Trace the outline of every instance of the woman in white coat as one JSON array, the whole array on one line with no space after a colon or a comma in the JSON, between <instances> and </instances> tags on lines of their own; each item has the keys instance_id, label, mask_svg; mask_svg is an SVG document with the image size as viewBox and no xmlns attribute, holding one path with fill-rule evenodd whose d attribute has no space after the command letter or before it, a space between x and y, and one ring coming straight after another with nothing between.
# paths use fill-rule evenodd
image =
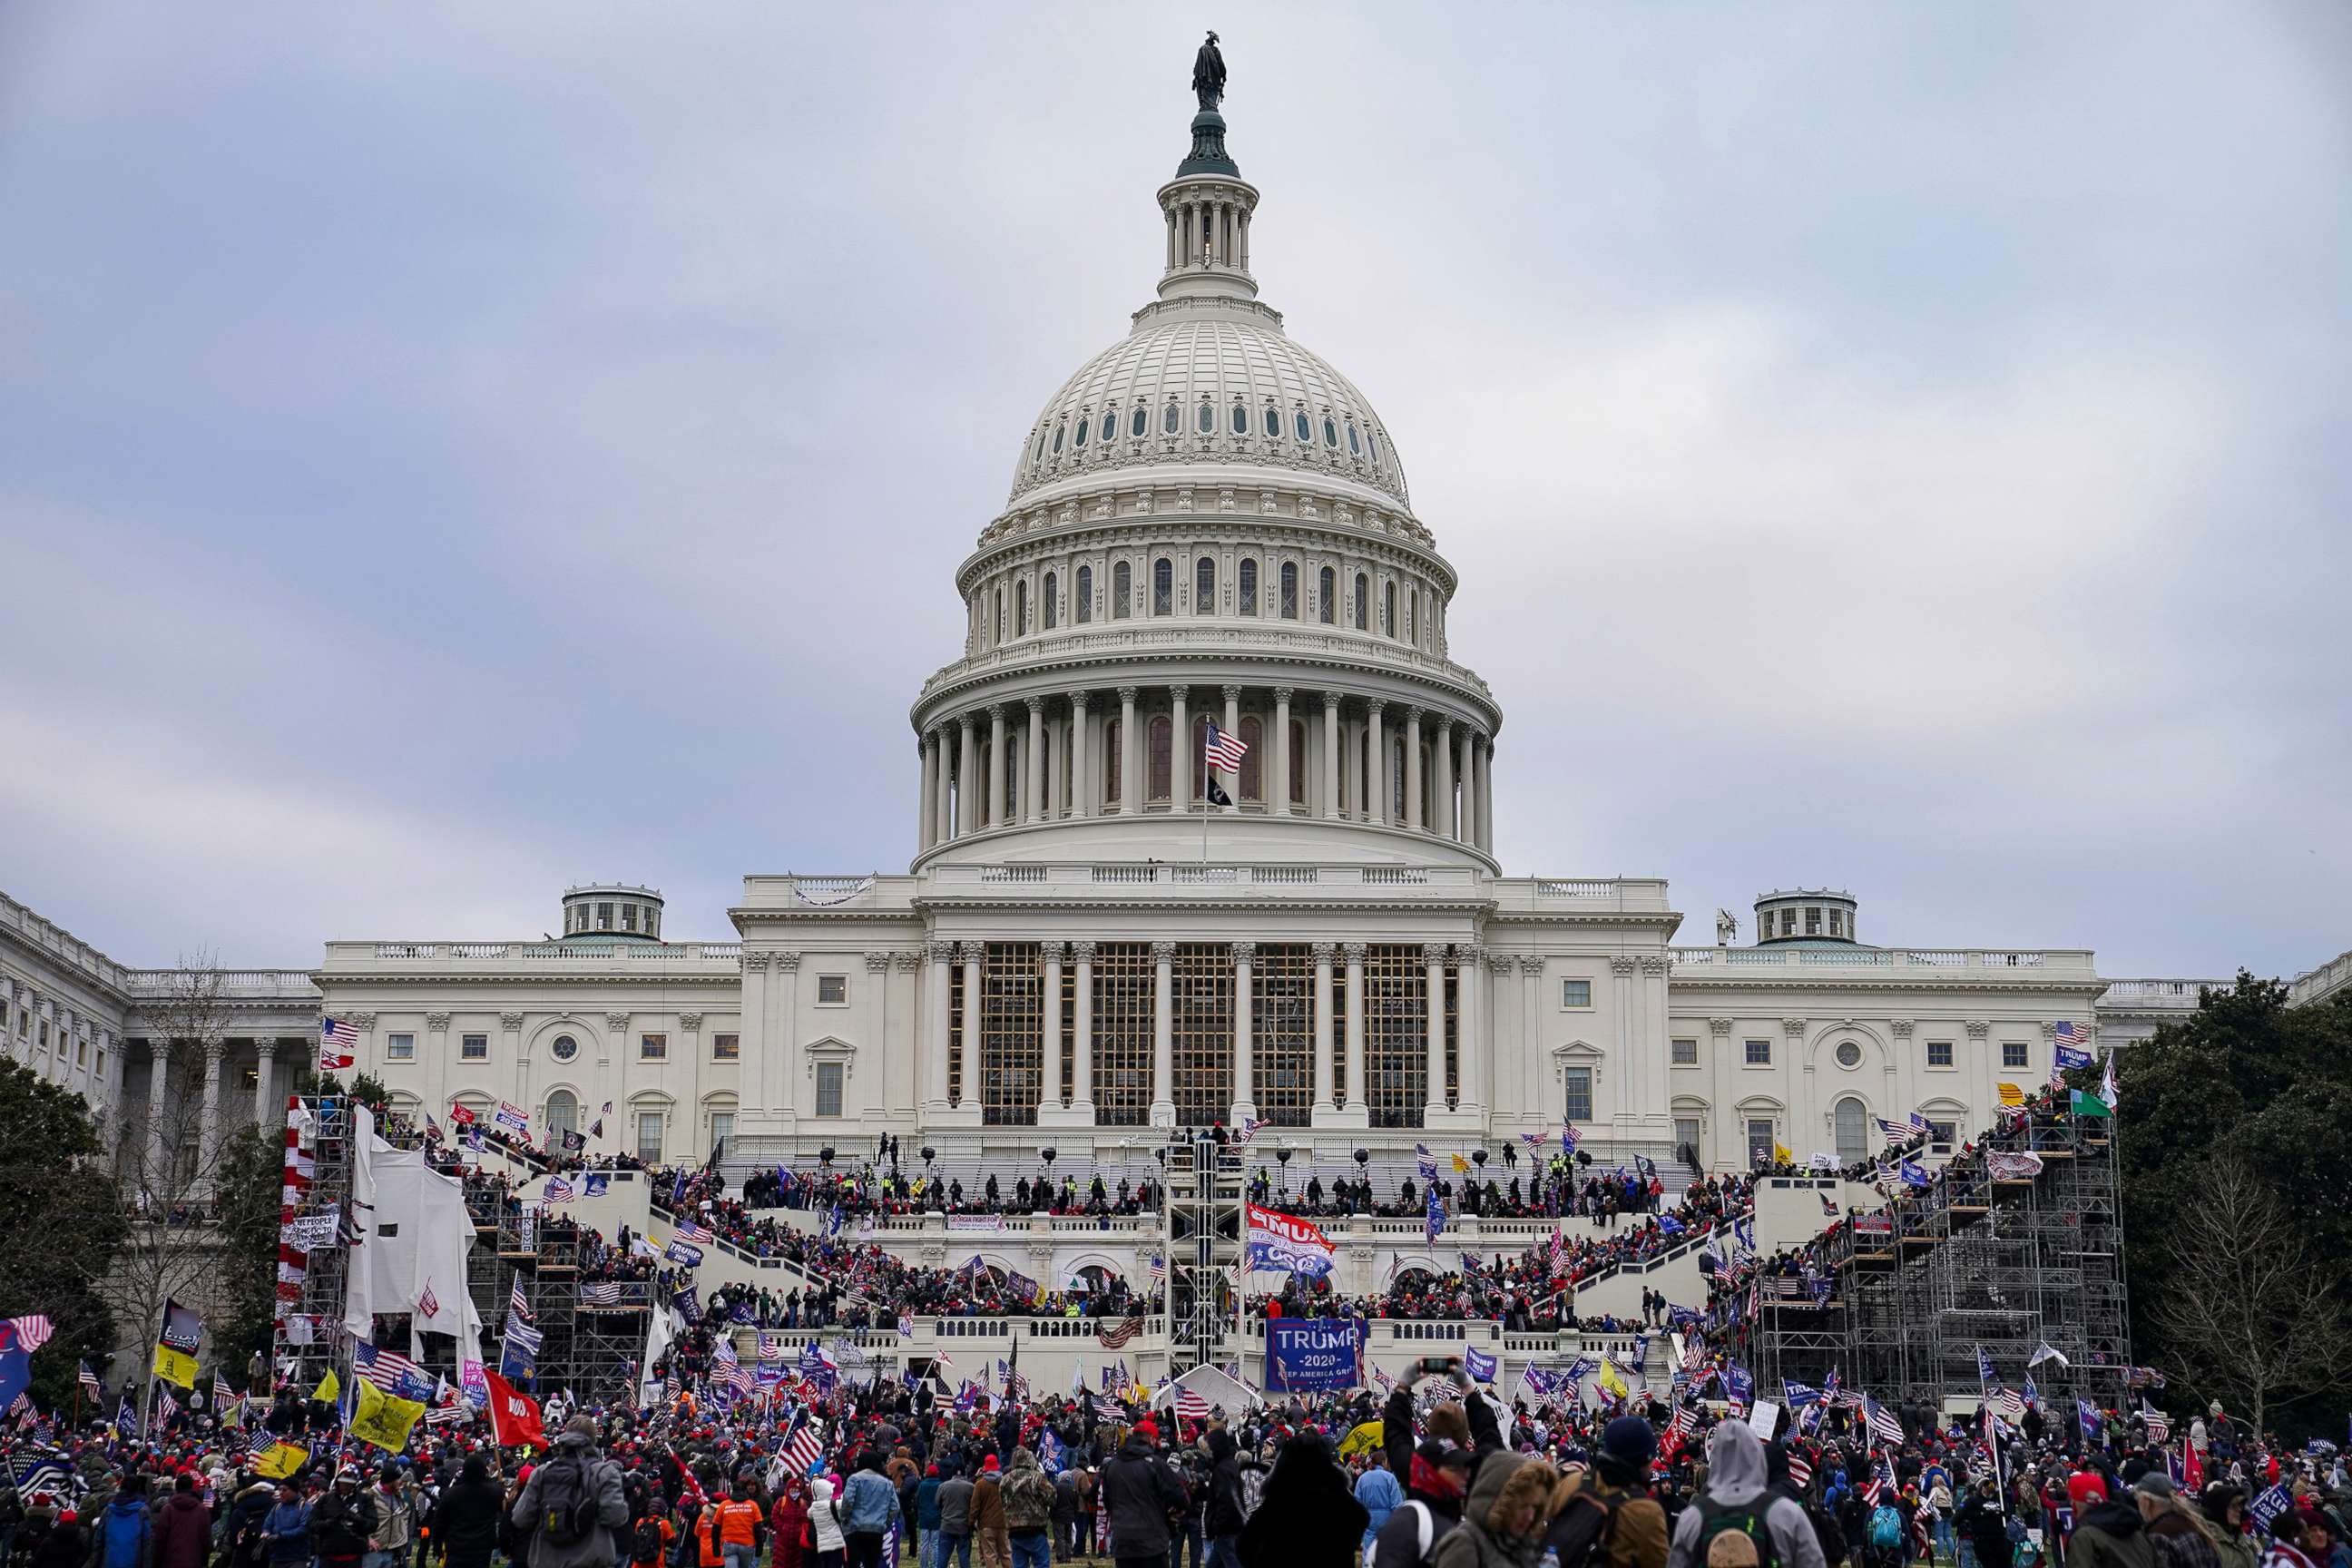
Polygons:
<instances>
[{"instance_id":1,"label":"woman in white coat","mask_svg":"<svg viewBox=\"0 0 2352 1568\"><path fill-rule=\"evenodd\" d=\"M836 1489L835 1482L829 1477L818 1476L810 1480L808 1509L814 1557L812 1568L841 1568L845 1558L845 1541L835 1500Z\"/></svg>"}]
</instances>

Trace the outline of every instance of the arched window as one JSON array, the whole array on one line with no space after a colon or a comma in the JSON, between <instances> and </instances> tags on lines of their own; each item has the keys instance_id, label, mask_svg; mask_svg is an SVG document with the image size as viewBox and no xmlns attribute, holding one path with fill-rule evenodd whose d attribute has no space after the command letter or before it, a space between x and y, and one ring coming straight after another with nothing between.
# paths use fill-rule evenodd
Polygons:
<instances>
[{"instance_id":1,"label":"arched window","mask_svg":"<svg viewBox=\"0 0 2352 1568\"><path fill-rule=\"evenodd\" d=\"M1246 435L1248 428L1248 416L1246 406L1242 403L1237 401L1232 406L1230 412L1231 432L1237 436Z\"/></svg>"},{"instance_id":2,"label":"arched window","mask_svg":"<svg viewBox=\"0 0 2352 1568\"><path fill-rule=\"evenodd\" d=\"M1033 449L1033 464L1042 461L1047 437L1047 430L1040 426Z\"/></svg>"},{"instance_id":3,"label":"arched window","mask_svg":"<svg viewBox=\"0 0 2352 1568\"><path fill-rule=\"evenodd\" d=\"M1848 1096L1838 1100L1833 1108L1833 1121L1837 1157L1842 1163L1850 1163L1863 1160L1867 1154L1866 1131L1868 1124L1868 1115L1863 1101L1855 1097Z\"/></svg>"},{"instance_id":4,"label":"arched window","mask_svg":"<svg viewBox=\"0 0 2352 1568\"><path fill-rule=\"evenodd\" d=\"M1318 570L1318 618L1321 624L1337 625L1336 590L1336 578L1334 569L1327 565Z\"/></svg>"},{"instance_id":5,"label":"arched window","mask_svg":"<svg viewBox=\"0 0 2352 1568\"><path fill-rule=\"evenodd\" d=\"M1116 414L1107 410L1102 416L1100 424L1099 436L1100 440L1107 443L1114 438L1116 432Z\"/></svg>"},{"instance_id":6,"label":"arched window","mask_svg":"<svg viewBox=\"0 0 2352 1568\"><path fill-rule=\"evenodd\" d=\"M1062 450L1065 436L1065 427L1058 422L1054 430L1052 447L1053 451L1057 454Z\"/></svg>"},{"instance_id":7,"label":"arched window","mask_svg":"<svg viewBox=\"0 0 2352 1568\"><path fill-rule=\"evenodd\" d=\"M1291 805L1305 806L1307 800L1307 726L1304 720L1294 718L1290 724L1290 773L1288 787Z\"/></svg>"},{"instance_id":8,"label":"arched window","mask_svg":"<svg viewBox=\"0 0 2352 1568\"><path fill-rule=\"evenodd\" d=\"M1130 612L1131 569L1129 563L1122 561L1113 566L1112 619L1128 618Z\"/></svg>"},{"instance_id":9,"label":"arched window","mask_svg":"<svg viewBox=\"0 0 2352 1568\"><path fill-rule=\"evenodd\" d=\"M1214 416L1213 405L1205 398L1198 406L1196 416L1196 427L1199 434L1213 434L1214 426Z\"/></svg>"},{"instance_id":10,"label":"arched window","mask_svg":"<svg viewBox=\"0 0 2352 1568\"><path fill-rule=\"evenodd\" d=\"M1240 736L1246 748L1239 772L1239 799L1263 802L1263 721L1255 715L1243 716L1239 722Z\"/></svg>"},{"instance_id":11,"label":"arched window","mask_svg":"<svg viewBox=\"0 0 2352 1568\"><path fill-rule=\"evenodd\" d=\"M1058 623L1057 590L1058 586L1057 574L1050 570L1045 574L1042 585L1041 621L1044 629L1054 629Z\"/></svg>"},{"instance_id":12,"label":"arched window","mask_svg":"<svg viewBox=\"0 0 2352 1568\"><path fill-rule=\"evenodd\" d=\"M1279 568L1278 613L1281 618L1294 620L1298 617L1297 585L1297 568L1295 563L1283 563Z\"/></svg>"},{"instance_id":13,"label":"arched window","mask_svg":"<svg viewBox=\"0 0 2352 1568\"><path fill-rule=\"evenodd\" d=\"M1338 428L1334 421L1328 414L1323 419L1323 430L1327 447L1336 448L1339 443Z\"/></svg>"},{"instance_id":14,"label":"arched window","mask_svg":"<svg viewBox=\"0 0 2352 1568\"><path fill-rule=\"evenodd\" d=\"M1352 420L1349 420L1346 427L1348 442L1350 452L1354 455L1361 455L1361 449L1357 428Z\"/></svg>"},{"instance_id":15,"label":"arched window","mask_svg":"<svg viewBox=\"0 0 2352 1568\"><path fill-rule=\"evenodd\" d=\"M1001 644L1005 637L1005 611L1003 592L1001 587L994 591L994 641Z\"/></svg>"},{"instance_id":16,"label":"arched window","mask_svg":"<svg viewBox=\"0 0 2352 1568\"><path fill-rule=\"evenodd\" d=\"M1255 559L1244 558L1237 565L1237 607L1239 615L1252 616L1257 616L1258 564Z\"/></svg>"},{"instance_id":17,"label":"arched window","mask_svg":"<svg viewBox=\"0 0 2352 1568\"><path fill-rule=\"evenodd\" d=\"M1416 627L1417 622L1418 589L1408 589L1406 601L1405 638L1410 644L1417 641Z\"/></svg>"},{"instance_id":18,"label":"arched window","mask_svg":"<svg viewBox=\"0 0 2352 1568\"><path fill-rule=\"evenodd\" d=\"M1093 580L1090 565L1081 565L1076 572L1072 617L1074 624L1090 624L1092 611Z\"/></svg>"},{"instance_id":19,"label":"arched window","mask_svg":"<svg viewBox=\"0 0 2352 1568\"><path fill-rule=\"evenodd\" d=\"M576 1131L578 1127L579 1106L577 1099L570 1090L559 1088L551 1091L544 1103L542 1114L545 1139L551 1147L556 1143L562 1134Z\"/></svg>"},{"instance_id":20,"label":"arched window","mask_svg":"<svg viewBox=\"0 0 2352 1568\"><path fill-rule=\"evenodd\" d=\"M1268 404L1264 411L1264 432L1268 438L1278 438L1280 432L1280 424L1278 412L1273 405Z\"/></svg>"},{"instance_id":21,"label":"arched window","mask_svg":"<svg viewBox=\"0 0 2352 1568\"><path fill-rule=\"evenodd\" d=\"M1105 779L1101 795L1105 810L1114 809L1121 798L1123 763L1123 751L1120 719L1114 715L1106 720L1104 731Z\"/></svg>"},{"instance_id":22,"label":"arched window","mask_svg":"<svg viewBox=\"0 0 2352 1568\"><path fill-rule=\"evenodd\" d=\"M1397 599L1396 584L1391 581L1383 585L1382 604L1381 630L1382 634L1392 637L1396 634L1397 619L1396 616Z\"/></svg>"},{"instance_id":23,"label":"arched window","mask_svg":"<svg viewBox=\"0 0 2352 1568\"><path fill-rule=\"evenodd\" d=\"M1130 429L1131 436L1137 437L1144 437L1148 433L1149 422L1149 412L1147 407L1139 404L1133 409Z\"/></svg>"},{"instance_id":24,"label":"arched window","mask_svg":"<svg viewBox=\"0 0 2352 1568\"><path fill-rule=\"evenodd\" d=\"M1301 410L1296 413L1294 422L1294 433L1298 442L1310 445L1312 437L1310 420L1305 411Z\"/></svg>"},{"instance_id":25,"label":"arched window","mask_svg":"<svg viewBox=\"0 0 2352 1568\"><path fill-rule=\"evenodd\" d=\"M1075 448L1082 448L1087 445L1091 426L1091 418L1083 415L1076 421L1073 444Z\"/></svg>"},{"instance_id":26,"label":"arched window","mask_svg":"<svg viewBox=\"0 0 2352 1568\"><path fill-rule=\"evenodd\" d=\"M1216 569L1213 558L1204 555L1196 561L1195 615L1208 615L1213 613L1216 606Z\"/></svg>"},{"instance_id":27,"label":"arched window","mask_svg":"<svg viewBox=\"0 0 2352 1568\"><path fill-rule=\"evenodd\" d=\"M1170 800L1171 789L1171 718L1166 715L1156 715L1150 721L1147 732L1149 752L1147 770L1148 799L1156 802Z\"/></svg>"},{"instance_id":28,"label":"arched window","mask_svg":"<svg viewBox=\"0 0 2352 1568\"><path fill-rule=\"evenodd\" d=\"M1354 587L1353 621L1354 628L1360 631L1367 630L1370 612L1370 582L1367 574L1360 573L1355 575Z\"/></svg>"},{"instance_id":29,"label":"arched window","mask_svg":"<svg viewBox=\"0 0 2352 1568\"><path fill-rule=\"evenodd\" d=\"M1172 613L1172 563L1164 557L1154 562L1153 574L1151 615L1166 616Z\"/></svg>"},{"instance_id":30,"label":"arched window","mask_svg":"<svg viewBox=\"0 0 2352 1568\"><path fill-rule=\"evenodd\" d=\"M1368 453L1371 459L1377 462L1379 458L1376 437L1371 428L1368 425L1365 433Z\"/></svg>"},{"instance_id":31,"label":"arched window","mask_svg":"<svg viewBox=\"0 0 2352 1568\"><path fill-rule=\"evenodd\" d=\"M1179 433L1181 429L1181 416L1179 406L1174 401L1171 401L1166 406L1163 413L1162 426L1164 434L1172 435Z\"/></svg>"},{"instance_id":32,"label":"arched window","mask_svg":"<svg viewBox=\"0 0 2352 1568\"><path fill-rule=\"evenodd\" d=\"M1389 822L1401 826L1406 821L1406 773L1403 739L1401 733L1391 731L1387 737L1388 748L1389 800L1388 805Z\"/></svg>"},{"instance_id":33,"label":"arched window","mask_svg":"<svg viewBox=\"0 0 2352 1568\"><path fill-rule=\"evenodd\" d=\"M1029 630L1029 605L1028 584L1024 579L1014 584L1014 636L1025 636Z\"/></svg>"}]
</instances>

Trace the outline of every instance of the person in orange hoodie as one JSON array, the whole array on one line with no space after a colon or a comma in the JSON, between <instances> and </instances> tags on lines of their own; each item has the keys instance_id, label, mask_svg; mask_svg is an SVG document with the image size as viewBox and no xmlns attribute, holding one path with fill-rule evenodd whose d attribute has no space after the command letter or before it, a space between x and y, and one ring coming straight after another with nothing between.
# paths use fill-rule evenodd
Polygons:
<instances>
[{"instance_id":1,"label":"person in orange hoodie","mask_svg":"<svg viewBox=\"0 0 2352 1568\"><path fill-rule=\"evenodd\" d=\"M751 1483L747 1477L728 1484L725 1500L716 1505L715 1536L722 1554L724 1568L759 1568L760 1553L767 1531L767 1522L759 1505L748 1498Z\"/></svg>"}]
</instances>

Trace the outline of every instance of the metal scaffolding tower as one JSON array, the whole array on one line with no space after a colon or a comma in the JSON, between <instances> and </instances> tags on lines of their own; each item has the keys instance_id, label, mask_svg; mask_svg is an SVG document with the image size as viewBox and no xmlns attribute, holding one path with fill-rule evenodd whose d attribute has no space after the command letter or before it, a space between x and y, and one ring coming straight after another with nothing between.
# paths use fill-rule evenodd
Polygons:
<instances>
[{"instance_id":1,"label":"metal scaffolding tower","mask_svg":"<svg viewBox=\"0 0 2352 1568\"><path fill-rule=\"evenodd\" d=\"M1169 1247L1168 1303L1172 1374L1220 1361L1230 1343L1238 1345L1239 1276L1243 1238L1244 1162L1240 1152L1226 1146L1216 1133L1202 1131L1174 1142L1168 1147L1164 1187L1164 1231Z\"/></svg>"},{"instance_id":2,"label":"metal scaffolding tower","mask_svg":"<svg viewBox=\"0 0 2352 1568\"><path fill-rule=\"evenodd\" d=\"M1987 1151L2035 1156L2041 1169L1996 1180L1978 1160L1948 1165L1933 1187L1905 1192L1874 1213L1858 1215L1815 1244L1827 1292L1768 1278L1753 1328L1758 1373L1769 1388L1788 1378L1819 1385L1834 1367L1848 1387L1922 1405L1971 1400L1979 1393L1978 1349L1989 1355L2002 1386L2019 1388L2043 1345L2060 1353L2031 1370L2044 1403L2061 1410L2075 1395L2112 1405L2121 1394L2129 1357L2117 1173L2111 1121L2038 1111L1982 1141Z\"/></svg>"},{"instance_id":3,"label":"metal scaffolding tower","mask_svg":"<svg viewBox=\"0 0 2352 1568\"><path fill-rule=\"evenodd\" d=\"M292 1384L307 1394L331 1370L349 1367L348 1354L341 1352L339 1325L343 1316L349 1269L349 1248L339 1243L308 1252L299 1295L289 1310L318 1325L299 1340L289 1335L287 1319L278 1319L273 1334L273 1352L280 1367L290 1365ZM302 1212L306 1215L341 1215L350 1194L352 1169L352 1101L342 1097L308 1097L300 1101L310 1127L310 1185Z\"/></svg>"}]
</instances>

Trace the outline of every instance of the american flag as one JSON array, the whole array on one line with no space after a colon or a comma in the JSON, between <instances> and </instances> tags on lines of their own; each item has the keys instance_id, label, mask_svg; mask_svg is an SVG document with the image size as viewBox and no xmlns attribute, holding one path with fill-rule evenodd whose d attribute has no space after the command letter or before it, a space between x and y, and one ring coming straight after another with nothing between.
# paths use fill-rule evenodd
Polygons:
<instances>
[{"instance_id":1,"label":"american flag","mask_svg":"<svg viewBox=\"0 0 2352 1568\"><path fill-rule=\"evenodd\" d=\"M1143 1321L1140 1315L1133 1315L1116 1325L1109 1325L1107 1321L1098 1324L1097 1332L1098 1342L1106 1348L1119 1349L1134 1338L1142 1327Z\"/></svg>"},{"instance_id":2,"label":"american flag","mask_svg":"<svg viewBox=\"0 0 2352 1568\"><path fill-rule=\"evenodd\" d=\"M1203 754L1208 766L1230 772L1237 772L1249 748L1238 736L1223 731L1213 721L1207 722Z\"/></svg>"},{"instance_id":3,"label":"american flag","mask_svg":"<svg viewBox=\"0 0 2352 1568\"><path fill-rule=\"evenodd\" d=\"M356 1032L351 1025L331 1017L323 1017L321 1023L319 1066L320 1071L328 1072L349 1068L355 1064Z\"/></svg>"},{"instance_id":4,"label":"american flag","mask_svg":"<svg viewBox=\"0 0 2352 1568\"><path fill-rule=\"evenodd\" d=\"M1874 1438L1895 1447L1900 1447L1905 1439L1900 1421L1892 1411L1866 1395L1862 1403L1866 1422Z\"/></svg>"},{"instance_id":5,"label":"american flag","mask_svg":"<svg viewBox=\"0 0 2352 1568\"><path fill-rule=\"evenodd\" d=\"M1895 1479L1891 1467L1883 1454L1877 1459L1870 1478L1862 1488L1861 1495L1865 1504L1875 1505L1884 1497L1891 1499L1895 1493Z\"/></svg>"},{"instance_id":6,"label":"american flag","mask_svg":"<svg viewBox=\"0 0 2352 1568\"><path fill-rule=\"evenodd\" d=\"M542 1195L543 1201L549 1205L570 1203L575 1195L575 1191L568 1181L559 1175L548 1179Z\"/></svg>"},{"instance_id":7,"label":"american flag","mask_svg":"<svg viewBox=\"0 0 2352 1568\"><path fill-rule=\"evenodd\" d=\"M100 1382L97 1373L86 1362L79 1363L78 1382L95 1398L102 1393Z\"/></svg>"},{"instance_id":8,"label":"american flag","mask_svg":"<svg viewBox=\"0 0 2352 1568\"><path fill-rule=\"evenodd\" d=\"M1204 1396L1193 1390L1187 1388L1179 1391L1174 1401L1174 1409L1180 1417L1194 1420L1206 1420L1211 1413L1210 1404Z\"/></svg>"},{"instance_id":9,"label":"american flag","mask_svg":"<svg viewBox=\"0 0 2352 1568\"><path fill-rule=\"evenodd\" d=\"M2086 1047L2089 1043L2086 1033L2072 1021L2060 1021L2053 1026L2053 1034L2056 1043L2079 1048Z\"/></svg>"},{"instance_id":10,"label":"american flag","mask_svg":"<svg viewBox=\"0 0 2352 1568\"><path fill-rule=\"evenodd\" d=\"M50 1320L43 1314L31 1314L9 1320L16 1332L18 1347L28 1352L36 1352L52 1336L54 1330Z\"/></svg>"},{"instance_id":11,"label":"american flag","mask_svg":"<svg viewBox=\"0 0 2352 1568\"><path fill-rule=\"evenodd\" d=\"M677 1239L694 1244L710 1244L714 1239L712 1232L707 1228L692 1222L681 1222L676 1228L675 1235Z\"/></svg>"},{"instance_id":12,"label":"american flag","mask_svg":"<svg viewBox=\"0 0 2352 1568\"><path fill-rule=\"evenodd\" d=\"M1156 1255L1150 1259L1150 1271L1152 1279L1156 1282L1164 1282L1167 1273L1167 1261L1163 1255Z\"/></svg>"},{"instance_id":13,"label":"american flag","mask_svg":"<svg viewBox=\"0 0 2352 1568\"><path fill-rule=\"evenodd\" d=\"M353 1370L381 1386L391 1381L413 1380L415 1384L429 1386L433 1381L413 1360L373 1344L362 1343L353 1346Z\"/></svg>"},{"instance_id":14,"label":"american flag","mask_svg":"<svg viewBox=\"0 0 2352 1568\"><path fill-rule=\"evenodd\" d=\"M2160 1446L2168 1442L2169 1436L2168 1417L2162 1412L2147 1405L2144 1400L2141 1415L2146 1426L2150 1442Z\"/></svg>"},{"instance_id":15,"label":"american flag","mask_svg":"<svg viewBox=\"0 0 2352 1568\"><path fill-rule=\"evenodd\" d=\"M166 1387L157 1390L153 1410L155 1420L158 1426L167 1425L179 1415L181 1407Z\"/></svg>"},{"instance_id":16,"label":"american flag","mask_svg":"<svg viewBox=\"0 0 2352 1568\"><path fill-rule=\"evenodd\" d=\"M527 1322L532 1320L535 1315L530 1309L519 1276L513 1281L510 1300L510 1310L513 1315Z\"/></svg>"},{"instance_id":17,"label":"american flag","mask_svg":"<svg viewBox=\"0 0 2352 1568\"><path fill-rule=\"evenodd\" d=\"M1790 1481L1792 1487L1801 1490L1808 1485L1811 1478L1812 1468L1810 1463L1801 1452L1792 1447L1789 1450L1787 1466Z\"/></svg>"},{"instance_id":18,"label":"american flag","mask_svg":"<svg viewBox=\"0 0 2352 1568\"><path fill-rule=\"evenodd\" d=\"M1669 1426L1670 1431L1680 1433L1686 1438L1697 1431L1698 1414L1695 1406L1684 1405L1677 1408Z\"/></svg>"},{"instance_id":19,"label":"american flag","mask_svg":"<svg viewBox=\"0 0 2352 1568\"><path fill-rule=\"evenodd\" d=\"M793 1425L782 1447L782 1455L789 1473L805 1475L823 1456L823 1422L803 1411L795 1415Z\"/></svg>"},{"instance_id":20,"label":"american flag","mask_svg":"<svg viewBox=\"0 0 2352 1568\"><path fill-rule=\"evenodd\" d=\"M1234 1141L1235 1148L1245 1148L1262 1128L1267 1124L1265 1119L1245 1116L1240 1122Z\"/></svg>"},{"instance_id":21,"label":"american flag","mask_svg":"<svg viewBox=\"0 0 2352 1568\"><path fill-rule=\"evenodd\" d=\"M456 1405L428 1410L423 1418L427 1424L433 1426L454 1425L469 1419L472 1414L470 1407L463 1405Z\"/></svg>"},{"instance_id":22,"label":"american flag","mask_svg":"<svg viewBox=\"0 0 2352 1568\"><path fill-rule=\"evenodd\" d=\"M618 1283L607 1282L584 1282L581 1288L581 1300L583 1304L593 1307L614 1308L620 1305L621 1290Z\"/></svg>"},{"instance_id":23,"label":"american flag","mask_svg":"<svg viewBox=\"0 0 2352 1568\"><path fill-rule=\"evenodd\" d=\"M504 1337L534 1357L540 1351L544 1336L538 1331L528 1326L510 1314L504 1330Z\"/></svg>"}]
</instances>

